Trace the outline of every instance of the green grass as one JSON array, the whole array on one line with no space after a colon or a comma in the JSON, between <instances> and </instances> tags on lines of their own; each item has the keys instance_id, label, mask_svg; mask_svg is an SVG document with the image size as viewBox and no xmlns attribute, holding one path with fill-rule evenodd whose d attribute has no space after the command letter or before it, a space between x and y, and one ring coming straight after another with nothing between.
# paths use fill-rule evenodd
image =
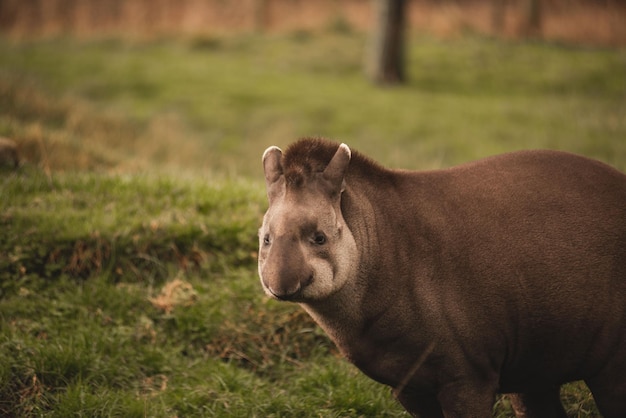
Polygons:
<instances>
[{"instance_id":1,"label":"green grass","mask_svg":"<svg viewBox=\"0 0 626 418\"><path fill-rule=\"evenodd\" d=\"M347 31L254 37L174 39L146 42L54 40L14 43L0 39L0 135L16 138L26 162L17 172L0 173L0 416L198 416L317 417L406 416L387 389L366 378L339 356L331 342L297 306L269 301L263 296L256 273L257 228L266 205L259 159L265 147L272 144L283 146L301 135L324 135L343 141L388 165L410 168L442 167L492 154L523 148L555 148L586 154L626 170L626 56L623 50L591 50L536 43L509 43L476 37L442 41L420 36L410 40L408 86L382 89L371 85L360 74L365 37ZM571 417L597 417L590 394L582 384L569 384L562 392ZM506 399L500 399L495 414L500 417L512 416Z\"/></svg>"},{"instance_id":2,"label":"green grass","mask_svg":"<svg viewBox=\"0 0 626 418\"><path fill-rule=\"evenodd\" d=\"M82 42L63 40L14 44L0 40L0 82L5 110L0 119L0 134L51 143L47 151L62 160L61 166L131 167L180 166L259 177L260 165L240 162L256 161L268 145L284 146L297 137L315 135L328 136L355 146L389 165L408 168L438 167L520 148L556 148L585 154L624 168L626 159L626 52L622 50L590 50L549 44L504 42L472 37L445 42L419 36L409 42L409 84L402 88L379 89L366 81L361 72L366 38L360 35L302 33L286 36L216 38L128 43L112 40ZM71 161L75 155L83 155L81 161ZM81 139L89 137L89 148Z\"/></svg>"}]
</instances>

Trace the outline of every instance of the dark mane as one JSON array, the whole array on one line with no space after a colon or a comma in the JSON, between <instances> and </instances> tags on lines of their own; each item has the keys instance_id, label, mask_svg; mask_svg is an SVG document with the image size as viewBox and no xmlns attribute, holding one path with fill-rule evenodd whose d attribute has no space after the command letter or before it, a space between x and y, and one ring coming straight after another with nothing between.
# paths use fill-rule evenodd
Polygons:
<instances>
[{"instance_id":1,"label":"dark mane","mask_svg":"<svg viewBox=\"0 0 626 418\"><path fill-rule=\"evenodd\" d=\"M303 184L305 179L316 173L322 172L326 167L339 147L339 143L334 142L321 138L302 138L288 147L284 153L282 162L283 170L287 183L292 185L299 186ZM384 168L374 161L356 151L351 148L351 159L348 171L348 176L357 172L377 172L384 171Z\"/></svg>"}]
</instances>

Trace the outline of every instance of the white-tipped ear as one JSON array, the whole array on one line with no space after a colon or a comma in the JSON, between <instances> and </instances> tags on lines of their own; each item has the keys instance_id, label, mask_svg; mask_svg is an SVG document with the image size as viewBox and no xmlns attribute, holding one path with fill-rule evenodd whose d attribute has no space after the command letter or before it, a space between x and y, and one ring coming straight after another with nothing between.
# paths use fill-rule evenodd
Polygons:
<instances>
[{"instance_id":1,"label":"white-tipped ear","mask_svg":"<svg viewBox=\"0 0 626 418\"><path fill-rule=\"evenodd\" d=\"M330 186L330 192L333 194L340 194L344 189L344 178L351 159L351 149L343 142L339 147L323 173L323 177L327 180Z\"/></svg>"},{"instance_id":2,"label":"white-tipped ear","mask_svg":"<svg viewBox=\"0 0 626 418\"><path fill-rule=\"evenodd\" d=\"M282 153L281 149L275 146L271 146L265 150L263 155L262 160L266 182L266 186L269 188L270 185L277 181L283 172L281 163Z\"/></svg>"}]
</instances>

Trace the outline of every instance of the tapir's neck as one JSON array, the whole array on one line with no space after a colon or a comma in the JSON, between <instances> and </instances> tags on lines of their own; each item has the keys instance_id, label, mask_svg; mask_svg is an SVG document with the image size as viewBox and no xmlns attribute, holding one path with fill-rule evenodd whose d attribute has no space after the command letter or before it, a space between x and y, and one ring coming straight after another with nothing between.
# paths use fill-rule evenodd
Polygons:
<instances>
[{"instance_id":1,"label":"tapir's neck","mask_svg":"<svg viewBox=\"0 0 626 418\"><path fill-rule=\"evenodd\" d=\"M325 300L302 305L348 357L355 357L354 349L368 349L368 336L374 333L392 340L399 336L391 335L391 329L402 331L404 325L397 322L400 316L396 310L413 311L418 309L415 282L401 281L408 276L402 272L409 264L408 260L423 250L425 240L415 236L397 240L397 230L404 230L413 234L420 229L409 223L419 222L418 208L412 208L402 201L402 190L398 189L391 182L385 185L357 184L348 184L342 200L342 213L355 239L359 253L359 266L354 275L341 290ZM386 325L390 325L391 317L396 323L386 331ZM390 229L396 231L396 236L386 233Z\"/></svg>"},{"instance_id":2,"label":"tapir's neck","mask_svg":"<svg viewBox=\"0 0 626 418\"><path fill-rule=\"evenodd\" d=\"M423 195L427 192L419 173L397 171L390 174L377 182L354 179L348 185L342 200L342 213L354 237L360 256L360 274L369 284L376 283L376 279L384 280L389 277L393 277L392 282L398 285L398 275L406 266L411 265L414 269L416 256L423 260L427 259L433 243L438 238L433 236L433 231L428 220L428 211L421 204L431 198ZM387 286L382 286L390 291L395 290ZM402 277L407 277L407 274L401 274Z\"/></svg>"},{"instance_id":3,"label":"tapir's neck","mask_svg":"<svg viewBox=\"0 0 626 418\"><path fill-rule=\"evenodd\" d=\"M363 307L361 302L367 299L366 295L351 282L338 292L326 299L301 305L337 346L344 355L354 363L355 358L363 349L363 336L369 314Z\"/></svg>"}]
</instances>

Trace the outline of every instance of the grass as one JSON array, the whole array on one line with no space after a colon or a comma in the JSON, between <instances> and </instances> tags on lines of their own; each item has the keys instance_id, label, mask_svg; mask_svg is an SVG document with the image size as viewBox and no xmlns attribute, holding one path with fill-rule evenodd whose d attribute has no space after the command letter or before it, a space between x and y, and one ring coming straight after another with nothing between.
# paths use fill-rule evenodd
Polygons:
<instances>
[{"instance_id":1,"label":"grass","mask_svg":"<svg viewBox=\"0 0 626 418\"><path fill-rule=\"evenodd\" d=\"M623 168L626 160L626 82L623 76L626 59L624 50L592 50L548 44L504 42L474 37L442 42L421 36L412 40L409 53L409 84L404 88L380 89L366 82L361 69L365 38L357 34L300 32L290 36L203 38L132 43L111 40L76 42L65 39L16 44L0 40L0 84L5 109L0 124L0 134L22 138L35 150L46 149L52 166L58 158L60 167L144 169L157 165L169 168L184 166L207 171L260 177L260 164L241 164L241 161L256 161L269 144L283 146L299 136L323 135L349 143L391 166L410 168L440 167L515 149L546 147L587 154ZM80 139L89 138L89 148Z\"/></svg>"},{"instance_id":2,"label":"grass","mask_svg":"<svg viewBox=\"0 0 626 418\"><path fill-rule=\"evenodd\" d=\"M0 173L0 416L198 416L319 417L406 416L387 389L367 379L340 357L329 340L297 306L265 300L256 276L256 231L266 205L259 159L266 145L284 146L299 135L323 135L342 140L386 164L406 168L441 167L495 153L522 148L555 148L586 154L626 170L626 56L623 50L592 50L537 43L509 43L476 37L442 41L422 36L412 40L409 58L410 83L403 88L378 89L360 75L365 37L346 30L321 33L300 32L281 36L175 39L129 43L114 39L93 41L62 39L16 43L0 39L0 135L15 138L26 161L18 171ZM562 392L571 417L597 417L590 394L582 384L569 384ZM497 402L496 417L512 416L505 397Z\"/></svg>"}]
</instances>

